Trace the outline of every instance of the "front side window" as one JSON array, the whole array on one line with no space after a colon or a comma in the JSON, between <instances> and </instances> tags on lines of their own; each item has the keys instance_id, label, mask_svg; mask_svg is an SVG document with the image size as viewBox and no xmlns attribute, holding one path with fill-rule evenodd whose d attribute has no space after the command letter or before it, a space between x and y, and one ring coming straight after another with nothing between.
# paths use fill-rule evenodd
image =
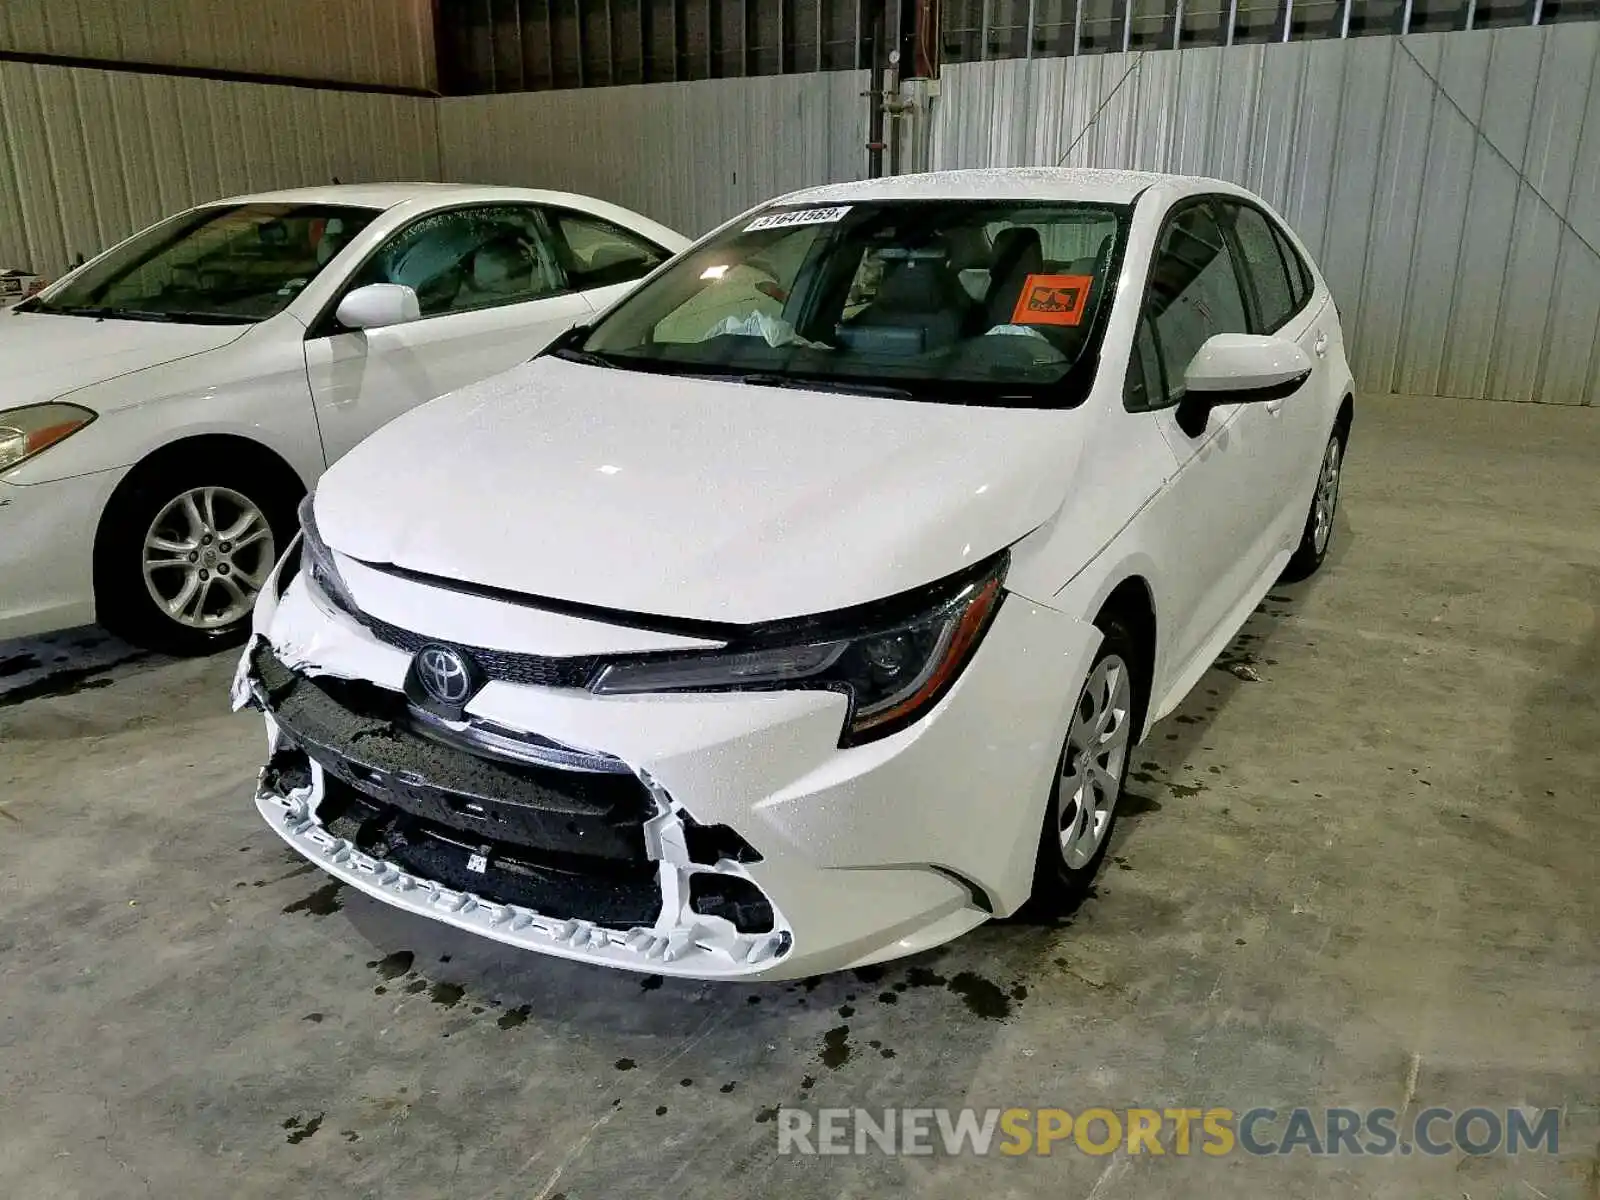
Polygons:
<instances>
[{"instance_id":1,"label":"front side window","mask_svg":"<svg viewBox=\"0 0 1600 1200\"><path fill-rule=\"evenodd\" d=\"M341 249L378 215L377 210L333 205L249 204L199 209L154 226L91 265L48 297L26 302L23 310L124 319L216 323L250 323L270 317L286 307Z\"/></svg>"},{"instance_id":2,"label":"front side window","mask_svg":"<svg viewBox=\"0 0 1600 1200\"><path fill-rule=\"evenodd\" d=\"M1224 212L1230 218L1234 235L1252 291L1256 316L1256 332L1271 333L1282 327L1298 308L1287 267L1272 228L1264 214L1254 207L1224 201Z\"/></svg>"},{"instance_id":3,"label":"front side window","mask_svg":"<svg viewBox=\"0 0 1600 1200\"><path fill-rule=\"evenodd\" d=\"M574 287L585 290L627 282L643 277L671 256L663 248L613 223L594 216L561 209L547 209L546 213L554 238L556 252Z\"/></svg>"},{"instance_id":4,"label":"front side window","mask_svg":"<svg viewBox=\"0 0 1600 1200\"><path fill-rule=\"evenodd\" d=\"M887 387L937 401L1060 407L1082 402L1093 375L1128 217L1122 206L1058 203L922 201L790 208L759 213L684 256L611 312L574 351L601 358L611 366L676 373L762 377L860 388Z\"/></svg>"},{"instance_id":5,"label":"front side window","mask_svg":"<svg viewBox=\"0 0 1600 1200\"><path fill-rule=\"evenodd\" d=\"M1164 381L1164 397L1156 395L1147 382L1144 393L1151 408L1176 403L1183 397L1186 367L1208 338L1219 333L1249 333L1250 326L1233 259L1210 202L1187 205L1170 216L1153 257L1144 302L1143 319L1148 322ZM1125 392L1128 405L1133 408L1133 394Z\"/></svg>"},{"instance_id":6,"label":"front side window","mask_svg":"<svg viewBox=\"0 0 1600 1200\"><path fill-rule=\"evenodd\" d=\"M569 286L535 208L522 205L498 205L446 210L426 215L403 229L361 267L349 285L351 289L375 282L406 285L415 291L423 318L529 301L564 291Z\"/></svg>"}]
</instances>

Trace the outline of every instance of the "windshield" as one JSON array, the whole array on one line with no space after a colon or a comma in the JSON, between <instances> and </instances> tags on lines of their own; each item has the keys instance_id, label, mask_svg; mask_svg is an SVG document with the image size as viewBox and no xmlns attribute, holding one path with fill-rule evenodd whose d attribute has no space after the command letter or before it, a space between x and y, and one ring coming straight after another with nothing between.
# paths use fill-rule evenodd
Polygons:
<instances>
[{"instance_id":1,"label":"windshield","mask_svg":"<svg viewBox=\"0 0 1600 1200\"><path fill-rule=\"evenodd\" d=\"M686 254L612 311L581 343L564 353L632 369L753 378L751 382L823 384L841 388L891 388L917 398L966 403L1065 407L1082 401L1093 373L1128 214L1122 206L1059 203L923 201L768 210Z\"/></svg>"},{"instance_id":2,"label":"windshield","mask_svg":"<svg viewBox=\"0 0 1600 1200\"><path fill-rule=\"evenodd\" d=\"M351 239L378 215L377 210L329 205L252 204L200 209L155 225L96 261L49 295L18 306L27 311L132 319L218 323L250 323L269 317L283 309Z\"/></svg>"}]
</instances>

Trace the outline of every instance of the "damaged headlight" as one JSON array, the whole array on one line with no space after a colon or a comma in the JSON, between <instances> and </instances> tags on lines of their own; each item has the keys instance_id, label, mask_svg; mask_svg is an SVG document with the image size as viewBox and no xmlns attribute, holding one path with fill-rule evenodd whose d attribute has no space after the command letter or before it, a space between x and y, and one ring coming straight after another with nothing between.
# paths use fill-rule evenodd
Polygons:
<instances>
[{"instance_id":1,"label":"damaged headlight","mask_svg":"<svg viewBox=\"0 0 1600 1200\"><path fill-rule=\"evenodd\" d=\"M590 686L598 694L787 688L821 688L844 691L852 702L840 744L852 745L882 737L914 722L943 696L970 658L999 604L1008 556L1003 553L982 566L912 595L827 617L773 624L716 651L651 657L612 663L600 671Z\"/></svg>"},{"instance_id":2,"label":"damaged headlight","mask_svg":"<svg viewBox=\"0 0 1600 1200\"><path fill-rule=\"evenodd\" d=\"M304 498L299 507L299 519L302 531L301 567L330 602L352 616L360 611L339 571L332 552L318 531L314 515L314 492Z\"/></svg>"}]
</instances>

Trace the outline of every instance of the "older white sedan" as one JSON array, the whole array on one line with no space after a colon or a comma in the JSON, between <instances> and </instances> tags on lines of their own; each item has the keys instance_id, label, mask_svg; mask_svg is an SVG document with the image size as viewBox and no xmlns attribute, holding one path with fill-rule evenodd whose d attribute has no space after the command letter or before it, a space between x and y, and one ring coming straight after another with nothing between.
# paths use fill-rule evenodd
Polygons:
<instances>
[{"instance_id":1,"label":"older white sedan","mask_svg":"<svg viewBox=\"0 0 1600 1200\"><path fill-rule=\"evenodd\" d=\"M1301 243L1257 197L1218 180L1062 170L933 174L830 186L785 197L724 227L670 264L590 328L573 331L535 361L408 413L333 467L303 509L302 540L261 594L234 698L264 710L273 742L256 803L275 831L324 870L393 905L529 950L623 968L713 978L780 977L869 963L935 945L1029 900L1068 905L1083 895L1106 853L1134 744L1190 690L1281 573L1315 571L1328 552L1353 388L1334 303Z\"/></svg>"},{"instance_id":2,"label":"older white sedan","mask_svg":"<svg viewBox=\"0 0 1600 1200\"><path fill-rule=\"evenodd\" d=\"M328 464L381 425L419 403L525 361L568 327L589 320L688 242L673 231L616 205L565 193L476 186L398 184L320 187L235 198L189 210L136 235L83 266L41 294L0 313L0 559L0 639L98 620L135 641L179 652L203 652L243 635L256 592L293 534L295 505Z\"/></svg>"}]
</instances>

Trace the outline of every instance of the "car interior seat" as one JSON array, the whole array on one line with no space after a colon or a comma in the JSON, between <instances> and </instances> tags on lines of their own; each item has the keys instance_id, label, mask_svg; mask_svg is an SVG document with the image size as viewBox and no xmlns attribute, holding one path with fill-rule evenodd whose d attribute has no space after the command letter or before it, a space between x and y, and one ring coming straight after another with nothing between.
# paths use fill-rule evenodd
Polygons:
<instances>
[{"instance_id":1,"label":"car interior seat","mask_svg":"<svg viewBox=\"0 0 1600 1200\"><path fill-rule=\"evenodd\" d=\"M959 338L972 304L941 247L910 251L887 262L875 299L860 313L837 331L843 345L872 353L915 354L949 346Z\"/></svg>"},{"instance_id":2,"label":"car interior seat","mask_svg":"<svg viewBox=\"0 0 1600 1200\"><path fill-rule=\"evenodd\" d=\"M456 301L458 307L500 302L513 298L530 296L534 291L534 262L528 251L517 238L507 235L495 239L478 248L474 253Z\"/></svg>"},{"instance_id":3,"label":"car interior seat","mask_svg":"<svg viewBox=\"0 0 1600 1200\"><path fill-rule=\"evenodd\" d=\"M1012 323L1012 317L1028 276L1043 273L1044 261L1040 235L1036 228L1022 226L1003 230L995 237L989 284L982 312L982 330Z\"/></svg>"}]
</instances>

